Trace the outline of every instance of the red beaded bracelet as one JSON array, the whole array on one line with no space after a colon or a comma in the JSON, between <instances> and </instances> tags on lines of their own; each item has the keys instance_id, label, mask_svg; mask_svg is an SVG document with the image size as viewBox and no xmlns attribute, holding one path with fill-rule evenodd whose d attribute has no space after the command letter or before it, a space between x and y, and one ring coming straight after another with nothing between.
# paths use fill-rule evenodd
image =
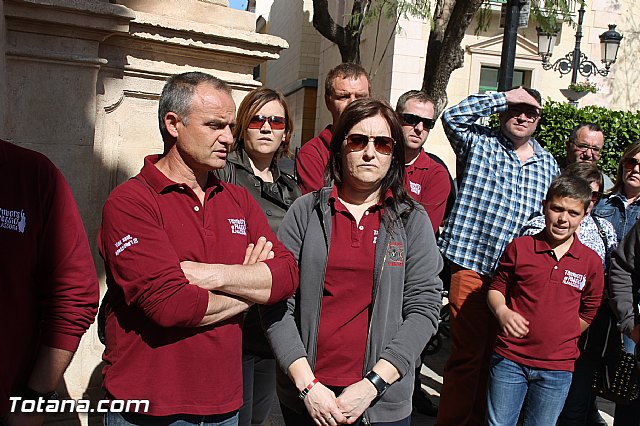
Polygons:
<instances>
[{"instance_id":1,"label":"red beaded bracelet","mask_svg":"<svg viewBox=\"0 0 640 426\"><path fill-rule=\"evenodd\" d=\"M302 400L304 400L311 389L312 389L314 385L318 383L318 379L317 378L313 378L315 379L310 383L303 389L301 390L299 394L299 398Z\"/></svg>"}]
</instances>

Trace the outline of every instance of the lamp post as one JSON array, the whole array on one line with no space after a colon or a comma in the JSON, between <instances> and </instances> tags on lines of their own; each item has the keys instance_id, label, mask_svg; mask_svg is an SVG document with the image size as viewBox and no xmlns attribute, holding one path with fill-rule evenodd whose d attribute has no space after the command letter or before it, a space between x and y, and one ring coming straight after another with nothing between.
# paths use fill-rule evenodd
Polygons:
<instances>
[{"instance_id":1,"label":"lamp post","mask_svg":"<svg viewBox=\"0 0 640 426\"><path fill-rule=\"evenodd\" d=\"M498 76L498 91L506 91L512 87L514 69L516 53L516 49L517 33L521 6L525 2L521 0L509 0L507 4L507 11L505 19L505 24L502 47L501 61Z\"/></svg>"},{"instance_id":2,"label":"lamp post","mask_svg":"<svg viewBox=\"0 0 640 426\"><path fill-rule=\"evenodd\" d=\"M607 76L610 70L610 66L616 61L620 42L623 37L620 33L615 30L616 25L609 24L609 29L599 36L602 49L602 61L604 64L604 69L599 69L596 64L588 58L585 54L581 52L582 26L585 12L584 4L581 4L578 17L578 23L575 36L576 41L574 50L552 63L548 60L552 57L553 48L557 35L557 30L552 32L544 31L541 28L537 27L538 39L538 52L543 61L542 65L544 70L551 70L558 71L562 76L571 72L571 83L577 83L577 77L578 73L586 78L597 75Z\"/></svg>"}]
</instances>

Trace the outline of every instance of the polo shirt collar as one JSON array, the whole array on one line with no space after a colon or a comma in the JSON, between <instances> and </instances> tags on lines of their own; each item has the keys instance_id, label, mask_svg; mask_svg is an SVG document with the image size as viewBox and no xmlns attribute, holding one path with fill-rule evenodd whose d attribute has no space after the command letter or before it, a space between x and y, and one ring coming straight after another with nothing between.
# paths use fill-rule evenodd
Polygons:
<instances>
[{"instance_id":1,"label":"polo shirt collar","mask_svg":"<svg viewBox=\"0 0 640 426\"><path fill-rule=\"evenodd\" d=\"M427 170L430 168L432 161L430 158L422 148L420 152L415 160L409 167L413 166L413 168Z\"/></svg>"},{"instance_id":2,"label":"polo shirt collar","mask_svg":"<svg viewBox=\"0 0 640 426\"><path fill-rule=\"evenodd\" d=\"M537 234L533 236L534 240L534 249L536 253L552 252L553 250L547 241L546 236L546 230L544 229ZM574 238L572 243L565 255L568 255L579 260L581 252L581 244L578 237L576 233L574 233Z\"/></svg>"},{"instance_id":3,"label":"polo shirt collar","mask_svg":"<svg viewBox=\"0 0 640 426\"><path fill-rule=\"evenodd\" d=\"M334 205L335 201L339 198L338 189L337 185L334 184L329 195L328 200L328 205ZM392 193L391 189L387 189L387 190L383 199L385 205L394 199L393 193ZM371 208L377 206L381 206L384 204L379 201L370 207Z\"/></svg>"},{"instance_id":4,"label":"polo shirt collar","mask_svg":"<svg viewBox=\"0 0 640 426\"><path fill-rule=\"evenodd\" d=\"M332 131L332 125L330 124L324 129L322 131L319 135L320 140L322 141L324 145L327 149L328 151L330 148L330 144L333 136Z\"/></svg>"},{"instance_id":5,"label":"polo shirt collar","mask_svg":"<svg viewBox=\"0 0 640 426\"><path fill-rule=\"evenodd\" d=\"M151 187L155 191L159 194L167 190L176 188L186 183L172 181L158 169L155 165L162 156L158 154L145 156L143 168L141 170L140 174ZM207 188L219 186L220 181L213 173L209 173Z\"/></svg>"}]
</instances>

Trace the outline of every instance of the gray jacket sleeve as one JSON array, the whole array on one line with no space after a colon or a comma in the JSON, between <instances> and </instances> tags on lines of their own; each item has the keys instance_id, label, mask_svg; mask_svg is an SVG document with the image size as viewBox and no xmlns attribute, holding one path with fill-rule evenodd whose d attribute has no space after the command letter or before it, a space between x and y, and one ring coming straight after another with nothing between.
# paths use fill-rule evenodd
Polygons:
<instances>
[{"instance_id":1,"label":"gray jacket sleeve","mask_svg":"<svg viewBox=\"0 0 640 426\"><path fill-rule=\"evenodd\" d=\"M296 360L307 356L307 352L301 339L294 319L295 301L295 294L287 300L270 306L264 305L259 306L262 324L276 360L282 370L287 373L290 365ZM287 212L278 230L278 238L294 255L296 262L299 262L300 252L305 231L308 223L310 203L304 202L311 194L296 200Z\"/></svg>"},{"instance_id":2,"label":"gray jacket sleeve","mask_svg":"<svg viewBox=\"0 0 640 426\"><path fill-rule=\"evenodd\" d=\"M391 363L398 371L403 378L408 371L415 368L415 363L427 343L437 330L441 301L442 280L438 277L443 265L442 258L437 246L430 222L427 215L421 206L417 206L411 213L406 225L406 234L407 240L405 264L405 277L402 309L403 321L394 337L381 354L381 358Z\"/></svg>"},{"instance_id":3,"label":"gray jacket sleeve","mask_svg":"<svg viewBox=\"0 0 640 426\"><path fill-rule=\"evenodd\" d=\"M640 273L640 265L636 264L640 262L640 258L636 259L635 255L636 251L640 250L640 222L637 222L618 247L612 254L611 262L610 281L610 306L614 313L618 319L618 327L621 332L627 335L632 331L635 325L634 318L636 313L634 306L634 294L638 289L638 276Z\"/></svg>"}]
</instances>

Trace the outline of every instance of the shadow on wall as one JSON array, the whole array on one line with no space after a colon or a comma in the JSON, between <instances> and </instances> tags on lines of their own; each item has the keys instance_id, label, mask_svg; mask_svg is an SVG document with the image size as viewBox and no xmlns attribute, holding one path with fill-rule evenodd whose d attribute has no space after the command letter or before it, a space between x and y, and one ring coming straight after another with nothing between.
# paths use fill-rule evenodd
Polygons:
<instances>
[{"instance_id":1,"label":"shadow on wall","mask_svg":"<svg viewBox=\"0 0 640 426\"><path fill-rule=\"evenodd\" d=\"M614 78L605 78L604 81L609 87L611 94L612 104L617 105L617 109L629 110L632 111L640 109L640 96L637 95L640 91L640 75L637 71L637 65L639 57L640 47L640 15L636 12L640 6L640 0L630 0L623 2L625 6L623 10L621 5L617 1L612 7L612 11L620 13L619 18L621 21L617 30L623 34L623 39L619 48L618 59L611 67Z\"/></svg>"},{"instance_id":2,"label":"shadow on wall","mask_svg":"<svg viewBox=\"0 0 640 426\"><path fill-rule=\"evenodd\" d=\"M289 48L281 53L281 57L277 60L268 61L261 70L261 77L265 86L282 91L286 98L288 105L293 117L294 129L291 142L291 149L292 153L304 143L314 137L316 133L316 108L318 88L319 49L321 36L313 26L311 12L304 10L304 2L298 2L299 7L292 7L288 2L277 1L272 3L269 14L268 32L283 38L289 43Z\"/></svg>"}]
</instances>

